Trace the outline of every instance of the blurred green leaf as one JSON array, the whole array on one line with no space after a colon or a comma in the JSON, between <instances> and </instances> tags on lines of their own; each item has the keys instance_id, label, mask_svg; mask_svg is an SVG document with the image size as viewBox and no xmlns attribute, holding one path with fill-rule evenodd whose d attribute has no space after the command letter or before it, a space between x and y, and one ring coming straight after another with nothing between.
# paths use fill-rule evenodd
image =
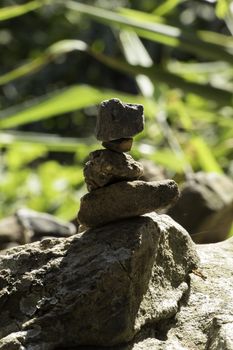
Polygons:
<instances>
[{"instance_id":1,"label":"blurred green leaf","mask_svg":"<svg viewBox=\"0 0 233 350\"><path fill-rule=\"evenodd\" d=\"M163 147L165 148L158 150L157 150L152 154L148 156L143 156L153 161L157 164L159 164L172 171L176 173L183 173L184 170L187 164L187 161L184 156L180 157L177 156L171 149Z\"/></svg>"},{"instance_id":2,"label":"blurred green leaf","mask_svg":"<svg viewBox=\"0 0 233 350\"><path fill-rule=\"evenodd\" d=\"M35 1L30 1L27 3L20 5L14 5L2 8L0 8L0 21L8 20L9 19L23 15L29 12L37 9L43 6L50 1L48 0L33 0Z\"/></svg>"},{"instance_id":3,"label":"blurred green leaf","mask_svg":"<svg viewBox=\"0 0 233 350\"><path fill-rule=\"evenodd\" d=\"M35 72L42 68L42 67L55 59L59 56L70 52L75 50L82 51L87 51L87 45L83 41L75 40L62 40L52 45L42 54L36 58L31 60L28 62L21 65L17 68L7 73L0 76L0 85L6 84L14 80Z\"/></svg>"},{"instance_id":4,"label":"blurred green leaf","mask_svg":"<svg viewBox=\"0 0 233 350\"><path fill-rule=\"evenodd\" d=\"M46 147L43 145L32 145L31 143L29 147L29 145L24 143L25 144L18 145L20 144L14 144L10 146L6 155L6 160L8 165L11 170L15 170L20 168L32 161L42 156L45 156L47 153Z\"/></svg>"},{"instance_id":5,"label":"blurred green leaf","mask_svg":"<svg viewBox=\"0 0 233 350\"><path fill-rule=\"evenodd\" d=\"M230 0L218 0L216 6L216 13L219 18L224 18L226 15L231 2Z\"/></svg>"},{"instance_id":6,"label":"blurred green leaf","mask_svg":"<svg viewBox=\"0 0 233 350\"><path fill-rule=\"evenodd\" d=\"M100 103L102 100L117 97L125 101L144 104L146 113L150 113L154 106L154 102L146 99L140 96L136 96L116 91L99 89L89 86L82 85L78 86L73 86L65 89L49 97L45 96L44 101L34 101L29 108L24 108L24 106L14 107L14 112L12 113L11 109L7 111L3 111L0 116L0 129L12 128L17 126L22 125L51 117L55 117L62 114Z\"/></svg>"},{"instance_id":7,"label":"blurred green leaf","mask_svg":"<svg viewBox=\"0 0 233 350\"><path fill-rule=\"evenodd\" d=\"M95 141L94 137L86 138L75 138L63 137L53 134L45 134L29 132L10 131L8 132L0 132L0 146L4 146L11 147L11 145L16 145L16 147L29 147L27 148L34 147L44 147L47 151L62 152L76 152L79 147L84 147L88 149Z\"/></svg>"},{"instance_id":8,"label":"blurred green leaf","mask_svg":"<svg viewBox=\"0 0 233 350\"><path fill-rule=\"evenodd\" d=\"M227 48L220 46L217 41L214 43L203 41L198 37L198 34L191 33L180 28L160 23L155 23L153 18L152 22L138 20L124 14L120 14L116 12L76 2L70 0L66 2L66 7L74 11L81 13L90 17L97 21L99 21L111 26L116 26L127 29L133 29L138 35L151 40L159 42L165 45L176 47L210 59L221 60L231 63L233 63L233 57L232 53L228 52Z\"/></svg>"},{"instance_id":9,"label":"blurred green leaf","mask_svg":"<svg viewBox=\"0 0 233 350\"><path fill-rule=\"evenodd\" d=\"M136 20L144 22L144 23L148 21L148 22L163 23L165 22L163 17L158 16L154 14L149 13L129 8L118 7L117 10L118 13L124 15L128 18L136 19Z\"/></svg>"},{"instance_id":10,"label":"blurred green leaf","mask_svg":"<svg viewBox=\"0 0 233 350\"><path fill-rule=\"evenodd\" d=\"M184 79L177 75L155 66L151 66L152 62L149 56L145 61L145 52L140 48L141 56L140 63L143 59L145 67L142 67L138 65L132 65L101 53L90 49L83 41L75 40L64 40L54 44L43 54L39 57L0 77L0 85L8 83L13 80L28 74L30 74L39 69L53 59L60 55L74 50L85 51L104 64L118 70L136 77L140 75L149 77L155 85L159 81L165 83L174 88L179 88L186 92L196 93L202 97L210 99L220 104L230 105L232 100L232 93L222 89L213 87L209 84L200 84ZM68 91L61 95L61 102L57 101L57 97L52 98L49 104L52 108L51 115L47 114L45 118L49 116L59 114L79 108L74 106L79 106L79 101L73 96L77 93L84 97L83 107L100 102L100 100L97 95L105 98L98 90L90 87L90 99L84 96L88 91L78 93L72 86ZM4 120L0 121L0 128L12 127L13 124L8 124L8 122ZM130 46L127 55L130 55L131 63L133 63L132 58L134 57L130 53L132 49ZM33 121L35 111L33 110L31 121ZM135 39L133 44L139 46L139 44ZM45 103L45 107L48 111L49 106ZM142 85L145 86L145 82L142 78ZM68 101L69 95L73 102ZM89 100L93 100L94 94L95 96L93 103ZM124 35L124 41L128 38ZM41 112L42 105L40 105L40 110ZM22 125L26 122L22 121ZM53 106L55 101L56 106ZM133 34L128 32L132 36Z\"/></svg>"},{"instance_id":11,"label":"blurred green leaf","mask_svg":"<svg viewBox=\"0 0 233 350\"><path fill-rule=\"evenodd\" d=\"M118 59L95 52L91 53L100 61L108 66L112 68L133 76L140 74L148 76L156 87L157 81L162 82L167 84L173 88L178 88L182 90L186 93L190 92L198 95L203 98L207 98L217 104L230 105L232 104L232 92L211 86L210 84L199 84L194 82L190 82L182 78L177 75L170 73L164 70L160 67L158 68L154 66L151 67L133 66L125 62Z\"/></svg>"},{"instance_id":12,"label":"blurred green leaf","mask_svg":"<svg viewBox=\"0 0 233 350\"><path fill-rule=\"evenodd\" d=\"M165 0L167 1L163 1L163 2L160 6L156 7L153 13L158 16L164 16L168 14L179 4L186 1L187 0Z\"/></svg>"},{"instance_id":13,"label":"blurred green leaf","mask_svg":"<svg viewBox=\"0 0 233 350\"><path fill-rule=\"evenodd\" d=\"M222 170L215 158L211 149L203 139L197 136L191 138L190 143L192 146L199 164L202 169L208 172L213 172L222 173Z\"/></svg>"}]
</instances>

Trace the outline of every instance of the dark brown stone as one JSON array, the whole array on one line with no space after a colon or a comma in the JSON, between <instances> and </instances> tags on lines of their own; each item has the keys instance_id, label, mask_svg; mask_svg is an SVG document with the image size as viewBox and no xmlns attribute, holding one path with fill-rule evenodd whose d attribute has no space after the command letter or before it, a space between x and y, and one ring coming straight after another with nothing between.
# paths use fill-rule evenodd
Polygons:
<instances>
[{"instance_id":1,"label":"dark brown stone","mask_svg":"<svg viewBox=\"0 0 233 350\"><path fill-rule=\"evenodd\" d=\"M87 186L88 192L104 186L108 184L125 180L135 180L139 178L143 173L143 169L142 165L134 160L130 155L123 153L119 153L104 149L106 150L99 150L92 152L89 156L89 160L86 164L84 170L84 175Z\"/></svg>"},{"instance_id":2,"label":"dark brown stone","mask_svg":"<svg viewBox=\"0 0 233 350\"><path fill-rule=\"evenodd\" d=\"M144 127L144 123L143 106L138 104L129 104L123 103L118 99L112 99L101 102L99 109L99 112L97 117L96 130L96 139L103 141L109 141L118 139L123 138L130 138L135 135L142 131Z\"/></svg>"},{"instance_id":3,"label":"dark brown stone","mask_svg":"<svg viewBox=\"0 0 233 350\"><path fill-rule=\"evenodd\" d=\"M127 152L131 150L133 142L133 138L121 138L121 139L109 141L110 142L102 142L103 147L104 147L110 150L117 152Z\"/></svg>"},{"instance_id":4,"label":"dark brown stone","mask_svg":"<svg viewBox=\"0 0 233 350\"><path fill-rule=\"evenodd\" d=\"M93 227L103 225L103 224L125 218L137 216L154 211L168 206L174 203L177 199L179 195L179 191L176 183L172 180L164 180L162 181L149 182L139 181L134 181L130 182L122 181L96 190L84 195L81 199L80 210L78 214L78 221L79 223L88 227Z\"/></svg>"}]
</instances>

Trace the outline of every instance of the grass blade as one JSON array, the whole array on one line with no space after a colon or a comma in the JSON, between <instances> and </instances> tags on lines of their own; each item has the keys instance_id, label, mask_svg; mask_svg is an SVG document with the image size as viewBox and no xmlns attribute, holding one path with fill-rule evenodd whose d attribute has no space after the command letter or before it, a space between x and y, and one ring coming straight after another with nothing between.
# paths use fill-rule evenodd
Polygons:
<instances>
[{"instance_id":1,"label":"grass blade","mask_svg":"<svg viewBox=\"0 0 233 350\"><path fill-rule=\"evenodd\" d=\"M36 58L30 61L7 73L0 76L0 86L8 83L12 81L25 76L36 72L40 70L44 66L59 56L75 50L82 51L86 51L87 46L84 42L77 40L63 40L56 43L51 46L42 54Z\"/></svg>"},{"instance_id":2,"label":"grass blade","mask_svg":"<svg viewBox=\"0 0 233 350\"><path fill-rule=\"evenodd\" d=\"M31 1L25 4L19 5L8 6L3 8L0 8L0 21L2 21L17 17L21 16L29 12L37 9L45 5L48 1L42 0L34 0L36 1Z\"/></svg>"},{"instance_id":3,"label":"grass blade","mask_svg":"<svg viewBox=\"0 0 233 350\"><path fill-rule=\"evenodd\" d=\"M211 150L211 149L203 139L197 136L196 136L190 140L190 142L195 152L197 160L199 164L204 171L222 173L222 170L215 158Z\"/></svg>"},{"instance_id":4,"label":"grass blade","mask_svg":"<svg viewBox=\"0 0 233 350\"><path fill-rule=\"evenodd\" d=\"M117 97L125 101L133 103L140 103L144 104L146 113L150 114L155 106L153 102L142 97L128 94L112 90L103 90L85 85L76 85L62 90L51 96L46 96L41 100L36 100L32 102L30 107L25 108L25 105L12 108L1 113L0 118L0 129L4 129L13 128L18 126L53 117L69 112L81 109L92 105L99 104L102 100Z\"/></svg>"},{"instance_id":5,"label":"grass blade","mask_svg":"<svg viewBox=\"0 0 233 350\"><path fill-rule=\"evenodd\" d=\"M155 23L153 17L153 22L138 20L124 14L120 14L116 12L103 9L70 0L66 2L66 7L74 11L81 13L101 22L111 26L117 26L124 29L132 29L140 36L153 41L159 42L165 45L176 47L189 52L211 59L225 61L233 64L233 56L231 52L229 52L227 48L223 47L216 42L214 43L206 42L202 40L196 35L176 27L161 23Z\"/></svg>"},{"instance_id":6,"label":"grass blade","mask_svg":"<svg viewBox=\"0 0 233 350\"><path fill-rule=\"evenodd\" d=\"M229 91L214 87L209 84L201 84L193 82L190 82L174 74L168 72L160 68L154 66L150 67L132 66L125 62L96 52L91 53L100 61L108 66L125 73L134 76L140 74L148 76L154 84L161 82L165 83L173 88L178 88L184 91L185 93L190 92L207 99L212 100L215 104L222 105L232 105L232 93Z\"/></svg>"},{"instance_id":7,"label":"grass blade","mask_svg":"<svg viewBox=\"0 0 233 350\"><path fill-rule=\"evenodd\" d=\"M27 144L40 145L46 147L47 151L66 152L77 152L77 146L81 144L89 145L94 143L94 138L74 138L62 137L57 135L51 134L46 134L27 132L16 132L10 131L12 132L0 132L0 146L9 146L15 144Z\"/></svg>"}]
</instances>

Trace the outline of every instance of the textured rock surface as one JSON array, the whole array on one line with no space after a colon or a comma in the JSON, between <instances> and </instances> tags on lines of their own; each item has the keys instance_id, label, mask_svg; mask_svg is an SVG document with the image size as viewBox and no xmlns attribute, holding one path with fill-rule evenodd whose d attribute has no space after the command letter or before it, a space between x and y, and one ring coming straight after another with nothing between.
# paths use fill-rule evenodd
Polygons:
<instances>
[{"instance_id":1,"label":"textured rock surface","mask_svg":"<svg viewBox=\"0 0 233 350\"><path fill-rule=\"evenodd\" d=\"M172 208L168 210L168 214L175 220L181 224L189 233L194 234L193 239L198 243L216 242L226 239L227 236L233 221L233 181L226 176L213 173L205 173L201 172L192 175L192 177L186 182L181 190L181 195L178 201Z\"/></svg>"},{"instance_id":2,"label":"textured rock surface","mask_svg":"<svg viewBox=\"0 0 233 350\"><path fill-rule=\"evenodd\" d=\"M107 142L102 142L103 147L104 147L113 151L120 152L126 152L130 151L133 143L133 138L121 138L121 139L109 141Z\"/></svg>"},{"instance_id":3,"label":"textured rock surface","mask_svg":"<svg viewBox=\"0 0 233 350\"><path fill-rule=\"evenodd\" d=\"M160 181L151 182L137 181L122 181L96 190L86 194L81 198L80 209L78 215L78 221L79 223L88 227L93 227L124 218L137 216L163 208L172 204L176 201L179 195L179 191L176 183L172 180L164 180Z\"/></svg>"},{"instance_id":4,"label":"textured rock surface","mask_svg":"<svg viewBox=\"0 0 233 350\"><path fill-rule=\"evenodd\" d=\"M118 139L123 138L130 138L143 130L144 126L143 106L142 105L122 103L119 99L113 99L104 101L100 104L99 111L97 118L96 129L95 133L98 140L105 141L109 141Z\"/></svg>"},{"instance_id":5,"label":"textured rock surface","mask_svg":"<svg viewBox=\"0 0 233 350\"><path fill-rule=\"evenodd\" d=\"M206 277L206 281L193 274L190 275L190 288L188 292L181 302L179 311L174 318L170 319L167 323L160 322L156 326L152 325L143 331L135 341L127 346L118 347L117 350L145 350L149 349L158 350L233 350L233 300L232 296L233 286L233 237L229 240L219 243L196 246L200 260L200 270Z\"/></svg>"},{"instance_id":6,"label":"textured rock surface","mask_svg":"<svg viewBox=\"0 0 233 350\"><path fill-rule=\"evenodd\" d=\"M143 168L141 164L133 159L130 155L121 153L114 152L109 150L98 150L93 152L89 154L89 159L84 168L84 175L88 190L89 191L99 188L111 183L126 180L135 180L139 178L143 173Z\"/></svg>"},{"instance_id":7,"label":"textured rock surface","mask_svg":"<svg viewBox=\"0 0 233 350\"><path fill-rule=\"evenodd\" d=\"M88 230L82 235L76 235L69 238L51 239L11 249L0 260L0 314L0 350L7 350L48 350L62 347L66 348L83 344L109 346L128 341L145 325L159 322L175 315L179 308L179 303L188 286L186 282L189 272L196 267L198 260L194 246L187 232L166 215L152 214L126 220L97 229Z\"/></svg>"}]
</instances>

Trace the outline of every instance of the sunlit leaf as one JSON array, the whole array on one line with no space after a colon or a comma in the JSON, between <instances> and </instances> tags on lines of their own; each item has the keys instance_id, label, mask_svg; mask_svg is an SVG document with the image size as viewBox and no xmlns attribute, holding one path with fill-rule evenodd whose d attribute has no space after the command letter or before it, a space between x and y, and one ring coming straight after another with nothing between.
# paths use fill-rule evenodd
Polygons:
<instances>
[{"instance_id":1,"label":"sunlit leaf","mask_svg":"<svg viewBox=\"0 0 233 350\"><path fill-rule=\"evenodd\" d=\"M146 21L143 22L125 14L120 14L116 12L76 2L70 0L65 3L68 8L93 18L94 20L102 22L111 26L117 26L121 28L133 29L138 35L151 40L156 41L168 46L177 47L183 50L191 52L195 54L203 56L206 58L218 60L223 60L233 64L233 55L228 50L223 47L220 47L217 42L213 43L203 41L196 35L187 31L181 30L180 28L161 23L154 23L154 17L152 22Z\"/></svg>"},{"instance_id":2,"label":"sunlit leaf","mask_svg":"<svg viewBox=\"0 0 233 350\"><path fill-rule=\"evenodd\" d=\"M154 164L159 164L163 166L167 169L168 169L177 173L183 173L185 168L187 164L187 160L183 157L178 157L178 156L174 154L172 150L167 148L164 148L160 150L156 150L154 153L147 157L148 159L152 160L156 163Z\"/></svg>"},{"instance_id":3,"label":"sunlit leaf","mask_svg":"<svg viewBox=\"0 0 233 350\"><path fill-rule=\"evenodd\" d=\"M14 111L10 110L4 111L0 114L0 129L12 128L21 125L52 117L55 117L62 114L94 105L99 103L103 100L117 97L122 100L134 103L142 103L145 108L145 113L150 114L154 106L154 102L146 99L141 96L136 96L112 90L105 90L83 85L77 85L62 90L51 96L45 96L43 101L40 100L32 102L30 107L26 108L24 106L14 107Z\"/></svg>"},{"instance_id":4,"label":"sunlit leaf","mask_svg":"<svg viewBox=\"0 0 233 350\"><path fill-rule=\"evenodd\" d=\"M41 69L45 65L52 61L61 55L75 50L82 51L86 51L87 45L83 41L75 40L63 40L50 46L44 53L37 57L23 64L9 72L4 74L0 76L0 85L6 84L14 80L25 76L33 73Z\"/></svg>"},{"instance_id":5,"label":"sunlit leaf","mask_svg":"<svg viewBox=\"0 0 233 350\"><path fill-rule=\"evenodd\" d=\"M191 144L194 150L197 159L199 164L202 169L208 172L213 172L222 173L222 170L217 161L214 157L213 153L211 149L203 139L197 136L190 140L190 144Z\"/></svg>"},{"instance_id":6,"label":"sunlit leaf","mask_svg":"<svg viewBox=\"0 0 233 350\"><path fill-rule=\"evenodd\" d=\"M91 145L96 143L94 137L86 138L76 138L62 137L57 135L51 134L45 134L29 132L9 131L7 132L0 132L0 146L4 146L11 147L11 145L16 145L16 147L37 147L37 146L45 148L47 151L64 152L77 152L78 149L84 147L87 149Z\"/></svg>"},{"instance_id":7,"label":"sunlit leaf","mask_svg":"<svg viewBox=\"0 0 233 350\"><path fill-rule=\"evenodd\" d=\"M219 18L224 18L226 15L231 2L230 0L218 0L216 6L216 13Z\"/></svg>"},{"instance_id":8,"label":"sunlit leaf","mask_svg":"<svg viewBox=\"0 0 233 350\"><path fill-rule=\"evenodd\" d=\"M163 1L163 2L160 6L156 7L153 13L158 16L164 16L168 14L179 4L187 0L165 0L167 1Z\"/></svg>"},{"instance_id":9,"label":"sunlit leaf","mask_svg":"<svg viewBox=\"0 0 233 350\"><path fill-rule=\"evenodd\" d=\"M0 8L0 21L8 20L9 19L23 15L29 12L37 9L43 6L49 2L49 0L37 0L33 1L30 1L27 3L20 5L14 5L6 7Z\"/></svg>"},{"instance_id":10,"label":"sunlit leaf","mask_svg":"<svg viewBox=\"0 0 233 350\"><path fill-rule=\"evenodd\" d=\"M171 73L164 70L160 67L158 68L154 66L151 67L133 66L125 62L115 58L98 53L91 53L100 61L108 66L112 68L133 76L140 74L148 76L155 85L158 81L166 84L173 88L178 88L182 90L186 93L190 92L198 95L203 98L206 98L213 101L215 104L231 105L232 101L232 92L215 87L214 87L209 84L199 84L194 82L190 82L184 79L177 75Z\"/></svg>"},{"instance_id":11,"label":"sunlit leaf","mask_svg":"<svg viewBox=\"0 0 233 350\"><path fill-rule=\"evenodd\" d=\"M8 165L10 169L14 170L22 167L23 166L36 159L47 154L47 151L45 145L41 144L40 145L30 144L30 148L29 145L24 143L25 144L18 145L20 144L12 144L8 150L7 154L6 155L6 160Z\"/></svg>"}]
</instances>

